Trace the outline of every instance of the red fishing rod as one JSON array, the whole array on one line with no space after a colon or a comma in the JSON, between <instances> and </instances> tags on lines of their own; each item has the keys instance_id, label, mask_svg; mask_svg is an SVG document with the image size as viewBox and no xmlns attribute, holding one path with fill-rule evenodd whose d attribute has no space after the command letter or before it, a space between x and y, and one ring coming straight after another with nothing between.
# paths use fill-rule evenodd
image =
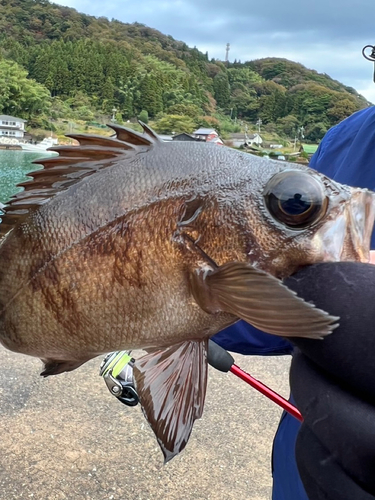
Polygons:
<instances>
[{"instance_id":1,"label":"red fishing rod","mask_svg":"<svg viewBox=\"0 0 375 500\"><path fill-rule=\"evenodd\" d=\"M124 404L130 406L134 406L138 404L139 400L135 389L133 377L133 368L134 360L131 358L130 351L119 351L108 354L103 361L100 368L100 374L105 380L109 390L114 395ZM303 421L303 417L297 408L287 400L264 384L247 373L234 363L234 359L229 352L211 340L209 340L208 349L208 363L217 370L224 372L231 372L271 400L300 421Z\"/></svg>"},{"instance_id":2,"label":"red fishing rod","mask_svg":"<svg viewBox=\"0 0 375 500\"><path fill-rule=\"evenodd\" d=\"M211 366L220 371L225 372L229 371L244 381L271 400L297 419L302 422L303 418L299 410L292 404L280 395L264 384L247 373L234 363L234 359L229 352L211 340L209 340L208 351L208 361Z\"/></svg>"}]
</instances>

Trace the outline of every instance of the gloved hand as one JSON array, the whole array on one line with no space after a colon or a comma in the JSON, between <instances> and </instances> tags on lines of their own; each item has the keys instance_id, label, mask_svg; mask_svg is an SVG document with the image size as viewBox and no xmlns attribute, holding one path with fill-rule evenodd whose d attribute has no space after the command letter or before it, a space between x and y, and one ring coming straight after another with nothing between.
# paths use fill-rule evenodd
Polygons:
<instances>
[{"instance_id":1,"label":"gloved hand","mask_svg":"<svg viewBox=\"0 0 375 500\"><path fill-rule=\"evenodd\" d=\"M296 458L301 477L310 500L366 500L375 498L375 284L375 266L369 264L351 263L328 263L307 267L284 282L307 301L311 301L318 307L340 317L340 327L323 340L293 339L293 343L298 347L293 358L290 376L292 394L304 418L296 443Z\"/></svg>"}]
</instances>

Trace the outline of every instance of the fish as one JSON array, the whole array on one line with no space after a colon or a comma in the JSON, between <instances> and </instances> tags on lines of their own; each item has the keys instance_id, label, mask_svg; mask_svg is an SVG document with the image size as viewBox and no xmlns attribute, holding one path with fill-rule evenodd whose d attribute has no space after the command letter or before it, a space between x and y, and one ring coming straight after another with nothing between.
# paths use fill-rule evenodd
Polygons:
<instances>
[{"instance_id":1,"label":"fish","mask_svg":"<svg viewBox=\"0 0 375 500\"><path fill-rule=\"evenodd\" d=\"M301 268L318 262L343 260L368 261L370 238L375 216L375 194L368 190L344 186L305 166L261 158L223 146L196 142L163 142L151 128L144 124L141 133L111 123L114 135L69 134L79 145L52 147L59 155L38 160L44 167L32 173L2 210L0 229L0 343L10 350L40 358L44 364L43 377L73 370L96 356L117 350L144 349L147 353L135 361L134 369L135 383L143 411L167 462L183 450L187 443L195 420L202 416L207 382L207 340L221 330L241 319L266 332L285 337L323 338L337 327L339 319L305 301L285 286L282 280Z\"/></svg>"}]
</instances>

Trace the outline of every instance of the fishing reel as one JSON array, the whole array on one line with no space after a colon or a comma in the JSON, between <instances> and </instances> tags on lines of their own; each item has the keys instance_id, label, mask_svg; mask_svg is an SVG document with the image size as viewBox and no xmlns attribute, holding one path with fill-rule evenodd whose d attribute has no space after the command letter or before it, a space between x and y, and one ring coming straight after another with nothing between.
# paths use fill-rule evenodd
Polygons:
<instances>
[{"instance_id":1,"label":"fishing reel","mask_svg":"<svg viewBox=\"0 0 375 500\"><path fill-rule=\"evenodd\" d=\"M139 401L138 395L135 388L133 374L133 368L135 360L131 357L129 351L117 351L109 354L105 357L100 366L99 375L103 377L110 392L113 395L124 404L131 407L137 405Z\"/></svg>"}]
</instances>

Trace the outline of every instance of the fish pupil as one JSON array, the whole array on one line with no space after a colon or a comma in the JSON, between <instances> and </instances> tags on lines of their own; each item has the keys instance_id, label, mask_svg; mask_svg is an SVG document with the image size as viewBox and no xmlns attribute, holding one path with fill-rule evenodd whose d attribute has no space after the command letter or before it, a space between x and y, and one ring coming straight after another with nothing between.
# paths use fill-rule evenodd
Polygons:
<instances>
[{"instance_id":1,"label":"fish pupil","mask_svg":"<svg viewBox=\"0 0 375 500\"><path fill-rule=\"evenodd\" d=\"M299 193L295 193L294 196L288 198L284 200L280 200L279 203L280 209L285 213L289 215L298 215L302 214L308 210L309 210L312 204L310 201L306 201L303 199L303 195Z\"/></svg>"},{"instance_id":2,"label":"fish pupil","mask_svg":"<svg viewBox=\"0 0 375 500\"><path fill-rule=\"evenodd\" d=\"M270 179L263 193L265 204L271 216L277 221L292 229L302 229L312 225L322 218L326 211L328 205L328 201L323 189L322 183L309 174L299 171L289 171L289 170L277 174Z\"/></svg>"}]
</instances>

